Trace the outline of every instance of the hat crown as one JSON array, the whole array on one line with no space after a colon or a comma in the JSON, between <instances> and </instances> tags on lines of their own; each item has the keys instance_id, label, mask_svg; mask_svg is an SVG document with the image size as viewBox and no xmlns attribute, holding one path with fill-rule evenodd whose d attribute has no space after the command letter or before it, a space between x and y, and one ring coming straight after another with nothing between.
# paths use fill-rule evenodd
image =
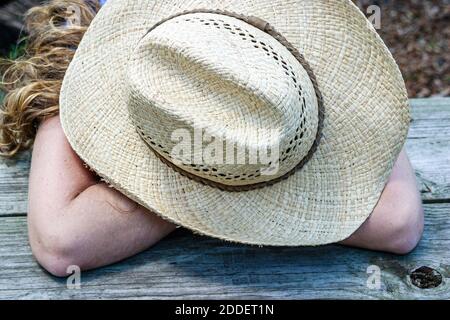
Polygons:
<instances>
[{"instance_id":1,"label":"hat crown","mask_svg":"<svg viewBox=\"0 0 450 320\"><path fill-rule=\"evenodd\" d=\"M307 155L315 141L319 124L317 99L312 82L302 65L285 46L265 32L237 18L214 13L191 13L172 18L151 29L141 40L130 57L127 71L129 84L129 97L128 108L132 122L143 139L163 160L196 177L228 186L240 186L267 182L285 175L296 167Z\"/></svg>"}]
</instances>

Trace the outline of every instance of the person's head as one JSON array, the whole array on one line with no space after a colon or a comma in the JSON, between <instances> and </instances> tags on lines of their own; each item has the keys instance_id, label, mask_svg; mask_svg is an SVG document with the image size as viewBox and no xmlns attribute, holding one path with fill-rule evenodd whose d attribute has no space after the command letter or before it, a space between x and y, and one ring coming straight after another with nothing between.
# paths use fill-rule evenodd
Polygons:
<instances>
[{"instance_id":1,"label":"person's head","mask_svg":"<svg viewBox=\"0 0 450 320\"><path fill-rule=\"evenodd\" d=\"M0 89L6 94L2 104L0 119L0 155L7 156L13 156L18 152L30 148L33 143L38 125L45 119L57 115L59 111L59 93L66 70L71 61L77 47L89 25L99 9L101 1L95 0L54 0L33 8L25 16L25 29L26 37L22 40L24 44L24 55L16 60L0 59L0 65L1 85Z\"/></svg>"}]
</instances>

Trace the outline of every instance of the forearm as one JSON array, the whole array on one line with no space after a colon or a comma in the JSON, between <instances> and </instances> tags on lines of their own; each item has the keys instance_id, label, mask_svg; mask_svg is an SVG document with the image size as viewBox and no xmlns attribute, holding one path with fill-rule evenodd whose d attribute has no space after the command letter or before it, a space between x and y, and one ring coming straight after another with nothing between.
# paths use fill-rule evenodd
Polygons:
<instances>
[{"instance_id":1,"label":"forearm","mask_svg":"<svg viewBox=\"0 0 450 320\"><path fill-rule=\"evenodd\" d=\"M30 241L40 245L31 245L36 250L35 255L48 270L51 266L45 266L46 263L57 264L59 268L71 265L77 265L83 270L91 269L113 263L134 255L150 247L175 229L174 225L165 221L127 198L118 192L104 184L95 184L82 192L66 206L52 216L41 217L33 224L33 215L30 216ZM43 219L48 219L52 222L46 227L33 228L36 224L41 223ZM44 237L40 236L36 230L45 230ZM57 259L61 261L51 261Z\"/></svg>"}]
</instances>

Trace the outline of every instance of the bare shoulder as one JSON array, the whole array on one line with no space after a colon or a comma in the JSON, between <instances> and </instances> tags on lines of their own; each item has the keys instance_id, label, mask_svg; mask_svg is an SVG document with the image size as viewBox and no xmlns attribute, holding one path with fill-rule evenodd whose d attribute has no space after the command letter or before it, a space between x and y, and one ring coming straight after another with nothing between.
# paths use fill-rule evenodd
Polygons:
<instances>
[{"instance_id":1,"label":"bare shoulder","mask_svg":"<svg viewBox=\"0 0 450 320\"><path fill-rule=\"evenodd\" d=\"M60 119L59 115L52 117L47 119L40 124L38 132L45 132L51 130L59 131L62 134L64 134L61 126Z\"/></svg>"},{"instance_id":2,"label":"bare shoulder","mask_svg":"<svg viewBox=\"0 0 450 320\"><path fill-rule=\"evenodd\" d=\"M53 156L58 154L61 155L70 155L73 151L69 144L65 135L62 128L60 121L59 116L54 116L42 122L39 126L35 140L33 148L33 157L46 157L51 155Z\"/></svg>"}]
</instances>

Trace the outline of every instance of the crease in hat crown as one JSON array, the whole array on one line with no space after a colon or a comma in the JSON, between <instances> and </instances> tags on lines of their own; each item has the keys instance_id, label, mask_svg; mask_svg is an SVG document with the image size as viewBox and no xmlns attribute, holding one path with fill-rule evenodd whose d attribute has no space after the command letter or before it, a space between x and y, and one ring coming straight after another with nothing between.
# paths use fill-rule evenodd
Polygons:
<instances>
[{"instance_id":1,"label":"crease in hat crown","mask_svg":"<svg viewBox=\"0 0 450 320\"><path fill-rule=\"evenodd\" d=\"M260 19L254 19L260 28L235 17L217 13L192 12L176 16L160 23L145 35L130 55L127 68L128 102L129 115L136 129L149 148L149 152L154 152L166 163L183 173L202 181L232 187L248 186L269 183L289 174L308 156L317 138L319 127L319 108L315 88L308 73L295 56L279 41L264 31L268 24ZM205 159L209 156L214 152L213 161Z\"/></svg>"}]
</instances>

